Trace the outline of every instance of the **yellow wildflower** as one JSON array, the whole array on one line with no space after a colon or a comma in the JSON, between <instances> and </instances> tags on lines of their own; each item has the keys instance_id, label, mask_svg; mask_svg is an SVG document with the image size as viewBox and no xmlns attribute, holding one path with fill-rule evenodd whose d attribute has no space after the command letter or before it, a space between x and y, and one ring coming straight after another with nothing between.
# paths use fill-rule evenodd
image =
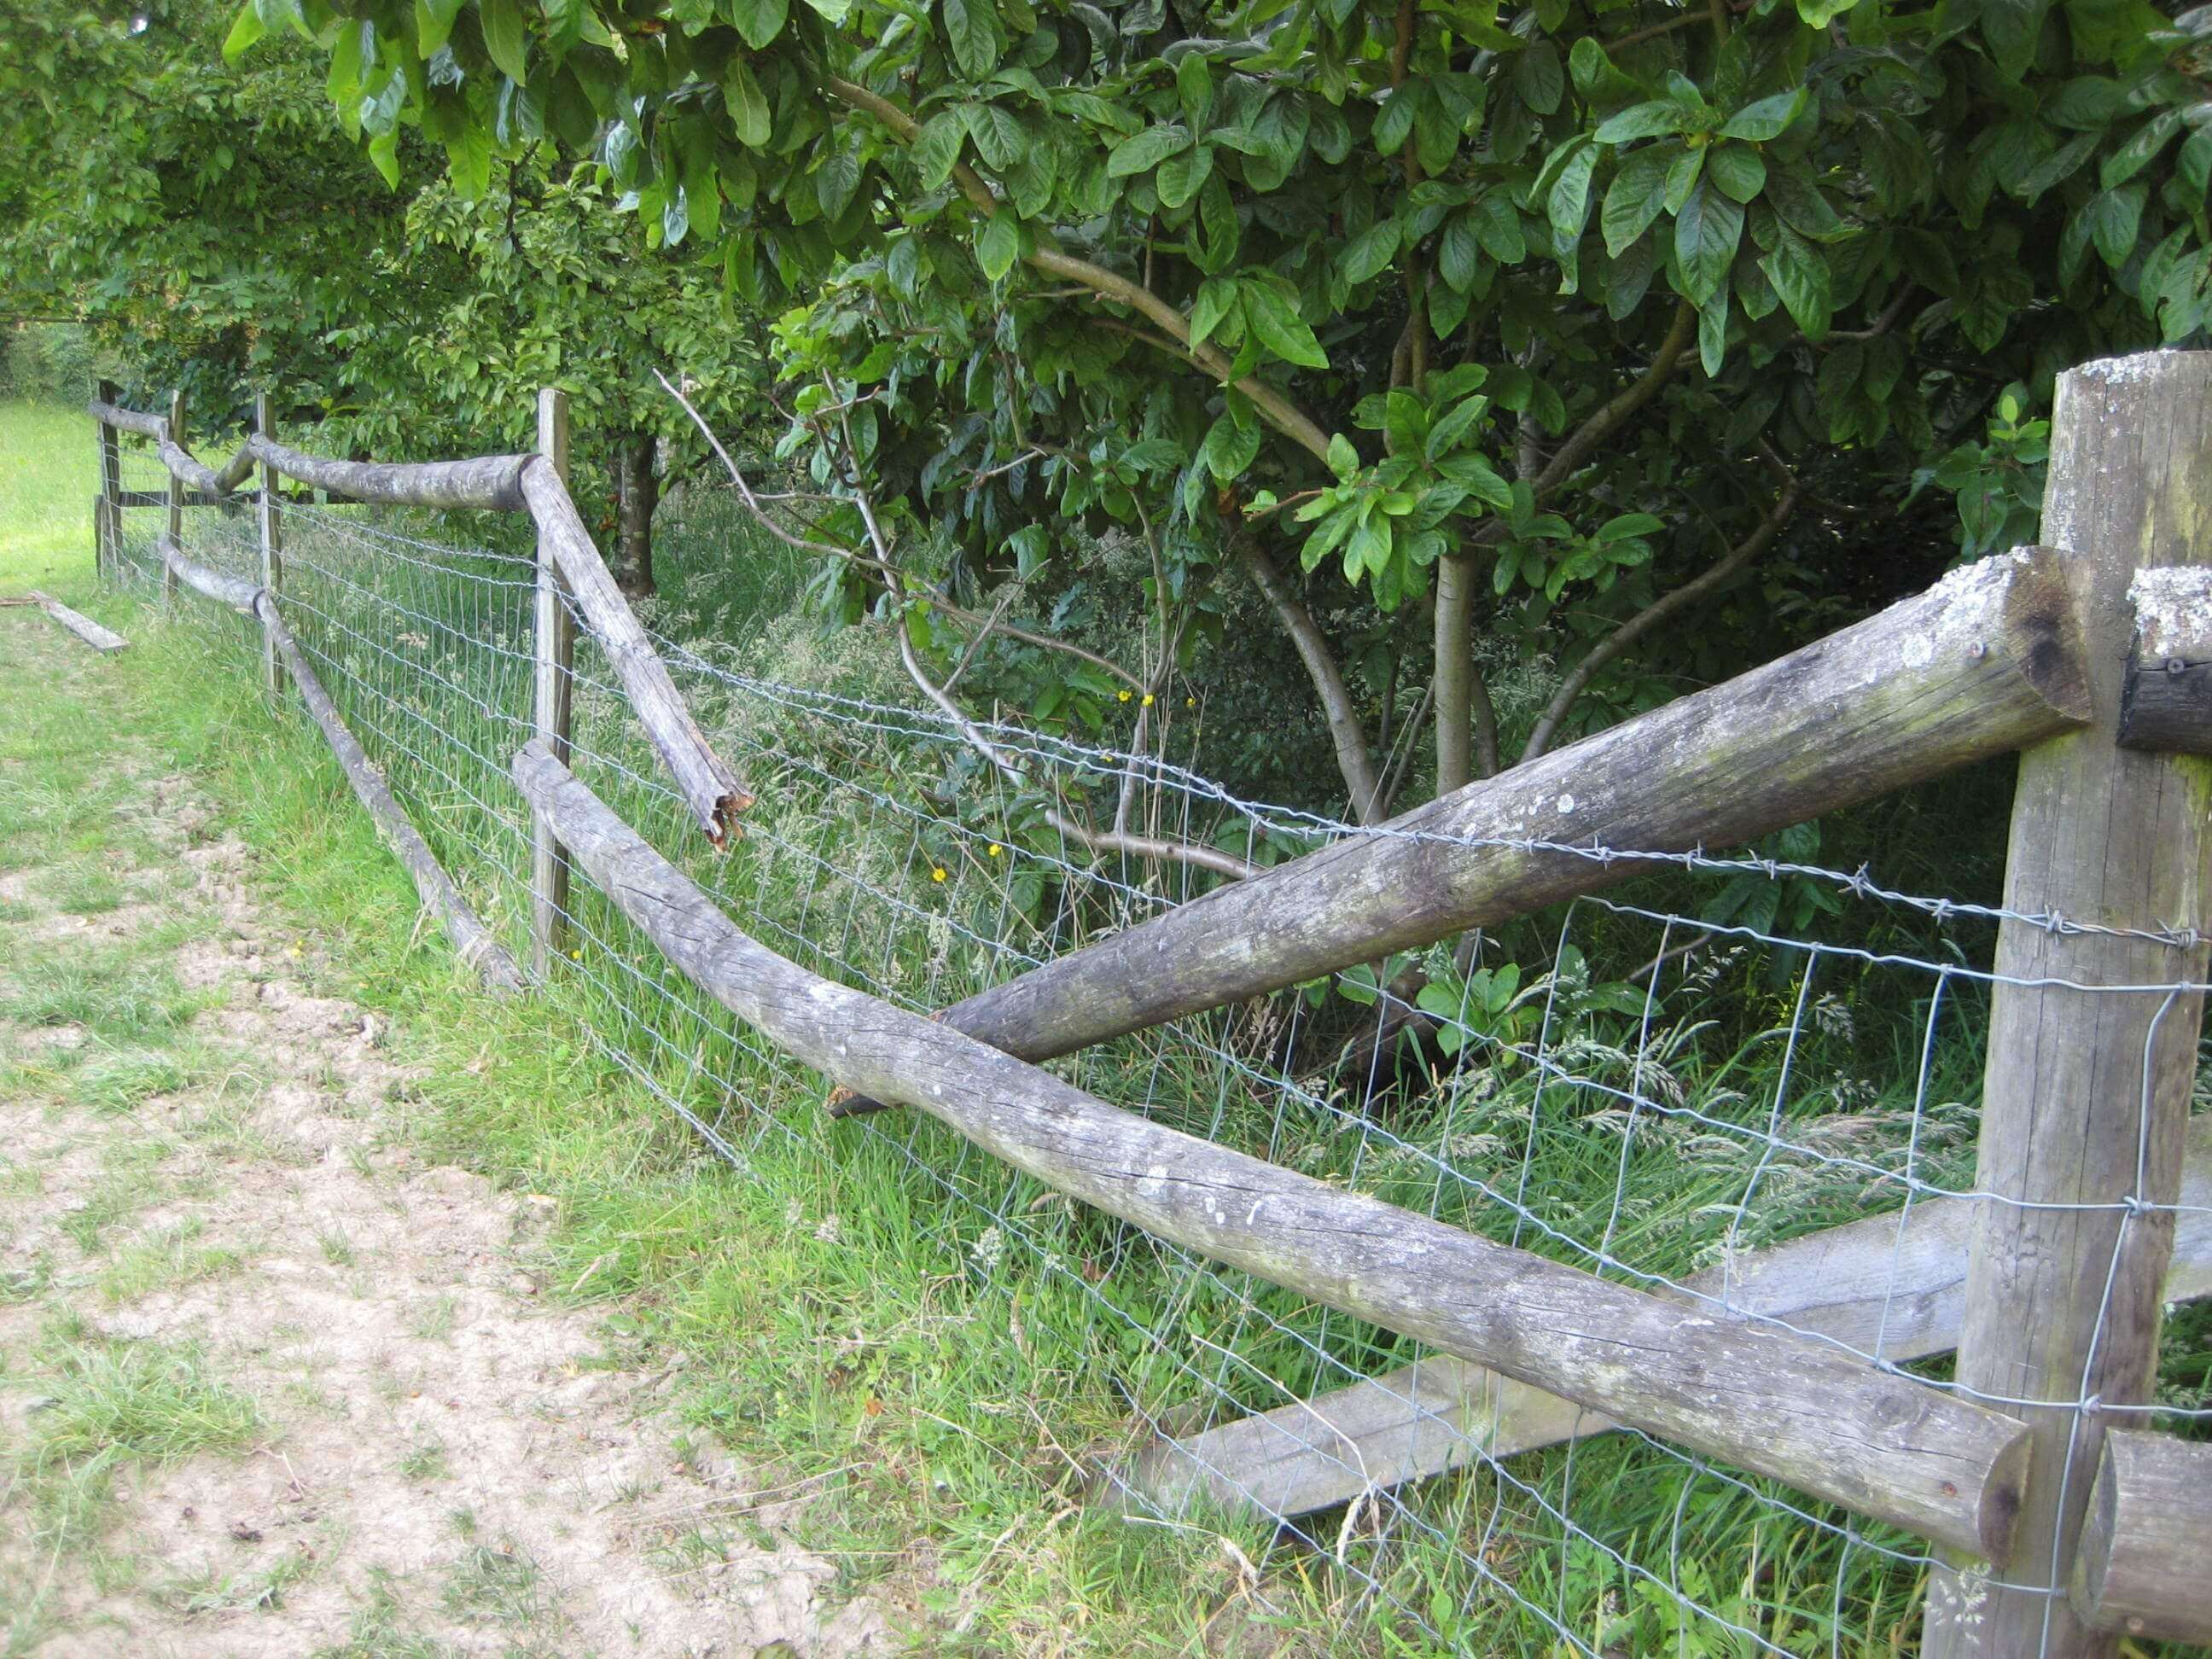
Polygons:
<instances>
[{"instance_id":1,"label":"yellow wildflower","mask_svg":"<svg viewBox=\"0 0 2212 1659\"><path fill-rule=\"evenodd\" d=\"M948 879L948 872L943 866L934 866L932 870L932 880L941 884Z\"/></svg>"},{"instance_id":2,"label":"yellow wildflower","mask_svg":"<svg viewBox=\"0 0 2212 1659\"><path fill-rule=\"evenodd\" d=\"M1141 700L1141 706L1146 708L1152 706L1155 700L1153 694L1148 692L1144 695Z\"/></svg>"},{"instance_id":3,"label":"yellow wildflower","mask_svg":"<svg viewBox=\"0 0 2212 1659\"><path fill-rule=\"evenodd\" d=\"M1124 689L1118 693L1118 700L1125 703L1131 701L1133 694L1130 690Z\"/></svg>"},{"instance_id":4,"label":"yellow wildflower","mask_svg":"<svg viewBox=\"0 0 2212 1659\"><path fill-rule=\"evenodd\" d=\"M999 843L994 842L988 845L987 850L988 855L993 858L999 858L1002 854L1003 848Z\"/></svg>"}]
</instances>

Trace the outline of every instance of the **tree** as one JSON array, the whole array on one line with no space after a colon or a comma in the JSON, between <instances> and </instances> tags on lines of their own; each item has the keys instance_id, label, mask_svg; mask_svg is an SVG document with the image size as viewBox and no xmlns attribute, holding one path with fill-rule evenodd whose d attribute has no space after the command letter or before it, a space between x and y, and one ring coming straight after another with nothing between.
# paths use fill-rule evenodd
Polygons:
<instances>
[{"instance_id":1,"label":"tree","mask_svg":"<svg viewBox=\"0 0 2212 1659\"><path fill-rule=\"evenodd\" d=\"M655 365L691 364L701 403L725 418L748 404L759 356L748 330L734 326L718 274L684 255L648 254L596 176L544 142L484 179L447 179L414 141L392 150L395 191L347 187L359 177L351 141L330 121L324 65L303 41L276 42L241 70L222 64L228 6L186 1L115 15L50 14L9 1L0 83L26 111L21 142L0 162L0 204L10 209L0 241L0 293L13 311L80 318L131 362L134 394L154 404L181 386L201 431L242 421L255 388L278 389L288 427L312 420L324 447L391 455L467 453L528 444L540 385L563 384L575 405L580 495L610 500L602 527L619 531L617 570L632 591L652 591L650 531L663 477L696 463L704 446L652 376Z\"/></svg>"},{"instance_id":2,"label":"tree","mask_svg":"<svg viewBox=\"0 0 2212 1659\"><path fill-rule=\"evenodd\" d=\"M1109 608L1148 620L1129 690L1219 628L1238 571L1251 578L1308 672L1354 811L1386 811L1414 733L1431 726L1439 789L1650 702L1783 610L1851 602L1855 522L1902 508L1917 472L1969 489L1984 473L1959 450L2012 387L2014 430L2061 366L2100 351L2201 337L2212 298L2207 9L2171 18L2142 0L1747 0L1687 9L1656 0L1546 0L1519 12L1458 0L1254 0L1240 4L942 0L914 9L864 0L250 0L231 45L289 27L326 45L339 116L387 173L405 133L440 144L465 185L538 139L590 146L653 243L712 247L734 295L771 308L797 454L837 501L820 516L845 605L898 613L924 684L989 634L964 683L1052 721L1096 720L1103 681L1039 668L1069 656L1049 627L1015 632L962 604L1003 571L1053 582L1103 527L1130 527L1149 556ZM1483 659L1554 672L1503 722L1477 664ZM1907 548L1888 578L1925 579L1931 555ZM1733 631L1712 626L1721 599L1747 614Z\"/></svg>"}]
</instances>

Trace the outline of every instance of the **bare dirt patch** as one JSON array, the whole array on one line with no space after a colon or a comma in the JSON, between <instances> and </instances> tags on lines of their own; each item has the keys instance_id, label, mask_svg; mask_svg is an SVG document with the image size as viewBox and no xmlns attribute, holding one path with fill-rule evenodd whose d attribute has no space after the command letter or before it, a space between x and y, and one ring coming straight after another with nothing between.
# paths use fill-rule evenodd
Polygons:
<instances>
[{"instance_id":1,"label":"bare dirt patch","mask_svg":"<svg viewBox=\"0 0 2212 1659\"><path fill-rule=\"evenodd\" d=\"M241 846L215 836L187 779L162 778L135 792L149 862L180 861L191 884L161 902L149 869L120 907L82 916L39 906L44 883L11 875L15 977L123 950L161 927L191 935L149 957L199 1008L161 1053L118 1060L105 1038L70 1024L0 1025L0 1079L70 1047L64 1080L98 1061L128 1069L107 1095L69 1085L0 1090L0 1650L58 1655L507 1652L621 1655L860 1655L899 1646L878 1606L836 1595L837 1565L788 1540L793 1496L683 1437L662 1410L667 1376L639 1376L607 1358L598 1310L565 1309L532 1269L548 1206L453 1167L427 1167L382 1125L411 1073L378 1019L351 1003L312 993L312 961L256 905ZM258 1413L229 1451L119 1456L101 1515L57 1535L31 1455L59 1407L61 1352L116 1360L185 1355Z\"/></svg>"}]
</instances>

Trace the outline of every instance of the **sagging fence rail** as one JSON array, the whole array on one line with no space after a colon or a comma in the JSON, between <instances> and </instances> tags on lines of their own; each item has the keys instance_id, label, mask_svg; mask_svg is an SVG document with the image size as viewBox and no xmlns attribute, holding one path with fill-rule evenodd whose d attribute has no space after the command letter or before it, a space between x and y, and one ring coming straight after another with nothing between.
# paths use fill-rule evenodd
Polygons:
<instances>
[{"instance_id":1,"label":"sagging fence rail","mask_svg":"<svg viewBox=\"0 0 2212 1659\"><path fill-rule=\"evenodd\" d=\"M2205 986L2206 772L2170 714L2124 748L2142 675L2212 658L2212 549L2191 541L2212 484L2212 356L2173 355L2087 366L2063 380L2045 547L1984 562L1814 647L1368 830L1340 826L1320 848L1178 905L1109 880L1130 919L1097 942L1030 959L996 941L1012 976L926 1010L848 945L857 909L813 917L817 884L740 930L720 848L752 802L678 685L928 741L925 717L748 682L648 633L616 589L565 487L565 412L547 397L538 453L408 466L318 459L257 431L220 471L192 459L180 423L100 401L101 568L130 561L119 432L149 438L169 480L152 566L169 580L253 617L368 805L465 955L491 978L520 975L368 756L418 775L429 811L531 826L507 852L506 878L526 890L532 972L560 972L551 933L569 925L627 973L649 947L736 1020L730 1042L830 1079L833 1115L884 1104L925 1113L1041 1187L1291 1293L1291 1312L1244 1295L1237 1323L1321 1334L1280 1405L1196 1431L1179 1425L1104 1474L1121 1500L1174 1510L1195 1501L1253 1506L1287 1524L1325 1504L1382 1505L1417 1541L1444 1534L1395 1492L1401 1482L1474 1469L1494 1483L1492 1519L1449 1553L1568 1651L1607 1652L1606 1635L1532 1599L1490 1559L1496 1518L1516 1493L1565 1540L1600 1547L1636 1583L1661 1582L1514 1474L1507 1459L1624 1428L1642 1448L1742 1492L1710 1458L1942 1547L1939 1556L1781 1503L1777 1512L1929 1583L1924 1652L2092 1654L2124 1629L2212 1642L2184 1551L2212 1520L2212 1491L2167 1473L2196 1449L2135 1428L2153 1409L2160 1306L2212 1294L2212 1148L2187 1133ZM2004 904L1923 906L2000 924L1996 966L1929 965L1933 989L1901 1167L1851 1156L1885 1212L1754 1249L1739 1243L1758 1189L1813 1150L1783 1105L1736 1121L1668 1092L1651 1037L1661 951L1626 1074L1576 1073L1550 1026L1577 984L1562 945L1534 1038L1461 1008L1454 1029L1529 1079L1528 1148L1570 1088L1622 1103L1613 1210L1595 1243L1546 1218L1527 1190L1466 1170L1452 1123L1481 1102L1457 1068L1433 1147L1364 1119L1348 1176L1286 1166L1281 1117L1258 1155L1152 1119L1036 1064L1134 1035L1250 1076L1193 1018L1480 927L1587 902L1672 927L1683 920L1589 896L1657 870L1747 867L1705 853L2016 750L2027 752ZM1714 1267L1679 1275L1638 1267L1617 1243L1637 1138L1682 1124L1737 1137L1753 1163ZM1949 1185L1923 1172L1939 1008L1965 984L1986 993L1991 1019L1976 1169ZM469 573L432 547L285 495L284 478L366 504L530 514L536 557ZM475 734L434 763L399 740L426 718L380 684L433 629L490 665L422 668L422 684ZM252 574L195 557L184 508L231 501L262 467ZM1300 1303L1438 1351L1379 1375L1344 1367ZM498 608L494 622L391 601L374 586L380 557ZM1352 1188L1370 1146L1411 1158L1425 1211ZM1675 1568L1663 1586L1678 1611L1774 1652L1796 1651L1702 1598ZM845 781L780 744L754 751L794 797ZM1043 757L1168 776L1158 757L1084 753L1019 732ZM1758 935L1807 955L1788 1042L1801 1041L1821 947ZM287 512L352 551L308 558L284 542ZM639 723L665 783L622 760L616 726ZM909 820L914 848L943 831L887 796L870 811ZM1224 1408L1250 1392L1225 1361L1208 1382ZM639 827L678 805L693 846ZM1903 1369L1956 1347L1954 1379ZM815 864L777 812L763 834ZM676 1046L647 1030L635 1069ZM1099 871L1062 859L1069 890ZM1861 896L1917 902L1839 875ZM598 896L568 892L572 861ZM878 1116L855 1130L913 1134Z\"/></svg>"}]
</instances>

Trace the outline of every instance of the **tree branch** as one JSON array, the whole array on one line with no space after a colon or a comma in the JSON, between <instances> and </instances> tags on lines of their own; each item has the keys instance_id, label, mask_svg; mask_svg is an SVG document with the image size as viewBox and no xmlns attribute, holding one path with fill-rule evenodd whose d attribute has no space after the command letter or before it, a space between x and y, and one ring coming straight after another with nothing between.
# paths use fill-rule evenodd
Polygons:
<instances>
[{"instance_id":1,"label":"tree branch","mask_svg":"<svg viewBox=\"0 0 2212 1659\"><path fill-rule=\"evenodd\" d=\"M1803 488L1796 477L1770 456L1770 463L1782 474L1782 494L1759 524L1701 575L1664 595L1622 623L1590 649L1567 675L1543 710L1522 754L1523 764L1547 752L1571 708L1601 669L1663 621L1724 584L1771 545L1800 502Z\"/></svg>"},{"instance_id":2,"label":"tree branch","mask_svg":"<svg viewBox=\"0 0 2212 1659\"><path fill-rule=\"evenodd\" d=\"M1326 465L1329 439L1315 421L1279 391L1253 375L1229 383L1231 361L1209 346L1192 344L1188 323L1180 310L1146 287L1093 263L1054 249L1037 248L1025 257L1025 262L1040 271L1084 288L1097 296L1139 312L1173 341L1181 354L1218 381L1233 384L1268 423ZM836 76L825 80L826 89L848 105L872 114L904 143L911 144L919 134L919 125L905 111L865 87ZM953 176L973 206L986 217L996 216L1002 205L984 179L965 163L957 163Z\"/></svg>"},{"instance_id":3,"label":"tree branch","mask_svg":"<svg viewBox=\"0 0 2212 1659\"><path fill-rule=\"evenodd\" d=\"M1253 536L1239 530L1235 535L1245 568L1278 615L1280 624L1291 637L1322 706L1340 772L1348 787L1355 816L1362 824L1376 823L1381 788L1362 725L1334 655L1303 600Z\"/></svg>"}]
</instances>

